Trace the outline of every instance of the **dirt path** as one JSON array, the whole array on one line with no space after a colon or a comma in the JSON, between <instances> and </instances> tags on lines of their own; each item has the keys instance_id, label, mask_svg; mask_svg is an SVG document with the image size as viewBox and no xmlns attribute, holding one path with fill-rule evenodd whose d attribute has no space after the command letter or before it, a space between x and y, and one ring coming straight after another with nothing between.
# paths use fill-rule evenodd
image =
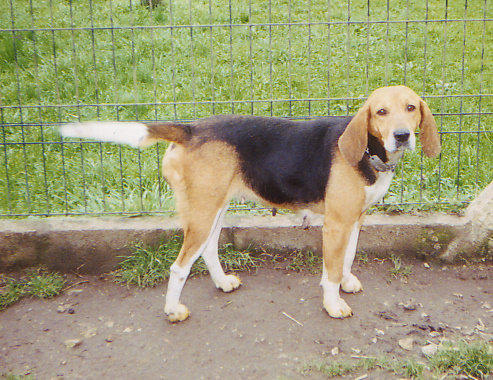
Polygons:
<instances>
[{"instance_id":1,"label":"dirt path","mask_svg":"<svg viewBox=\"0 0 493 380\"><path fill-rule=\"evenodd\" d=\"M244 285L234 293L226 294L216 290L208 276L191 278L185 288L182 300L191 309L192 317L182 324L168 324L163 311L164 286L152 289L128 288L92 277L73 279L89 281L72 288L53 300L43 301L26 299L0 313L0 373L31 374L38 379L295 379L303 377L301 370L310 364L368 356L386 355L390 358L404 358L412 356L422 360L421 347L430 342L438 343L445 338L457 341L461 339L493 339L493 265L475 265L467 267L426 267L419 261L403 263L414 267L407 281L392 278L389 272L391 263L372 261L366 264L355 265L355 272L364 284L363 293L343 296L356 314L347 320L332 320L322 309L321 292L318 275L302 274L262 267L256 274L240 273ZM395 374L374 370L357 375L368 375L366 379L396 379ZM399 340L412 337L413 346L409 352L400 347ZM315 379L328 377L317 371L307 371L304 378Z\"/></svg>"}]
</instances>

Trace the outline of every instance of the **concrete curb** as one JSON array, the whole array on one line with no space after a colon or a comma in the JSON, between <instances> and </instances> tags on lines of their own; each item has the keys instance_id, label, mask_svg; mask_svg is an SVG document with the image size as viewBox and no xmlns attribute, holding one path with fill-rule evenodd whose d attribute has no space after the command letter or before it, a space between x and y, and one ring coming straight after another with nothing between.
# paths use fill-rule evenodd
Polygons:
<instances>
[{"instance_id":1,"label":"concrete curb","mask_svg":"<svg viewBox=\"0 0 493 380\"><path fill-rule=\"evenodd\" d=\"M129 243L139 240L145 243L151 244L159 242L162 238L170 235L179 228L176 218L152 217L120 218L51 218L31 220L0 220L0 272L41 265L56 271L99 274L114 270L121 257L130 254ZM417 257L429 260L437 259L448 244L465 226L465 219L460 217L437 214L425 216L399 216L371 215L367 217L363 226L357 251L380 257L388 257L392 254ZM241 250L249 247L284 254L288 254L295 250L310 250L321 255L322 243L322 215L312 218L310 228L304 231L301 227L301 217L296 215L258 216L244 216L228 215L221 236L221 243L231 243L237 249Z\"/></svg>"}]
</instances>

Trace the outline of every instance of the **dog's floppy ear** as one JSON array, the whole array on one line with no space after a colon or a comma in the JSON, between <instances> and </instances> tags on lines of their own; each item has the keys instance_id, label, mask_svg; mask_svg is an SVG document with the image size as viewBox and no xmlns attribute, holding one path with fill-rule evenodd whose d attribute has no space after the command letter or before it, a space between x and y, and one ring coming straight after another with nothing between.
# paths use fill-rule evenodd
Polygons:
<instances>
[{"instance_id":1,"label":"dog's floppy ear","mask_svg":"<svg viewBox=\"0 0 493 380\"><path fill-rule=\"evenodd\" d=\"M422 99L420 102L421 119L420 128L420 140L424 154L428 157L433 158L439 155L441 148L439 135L436 123L430 109L426 103Z\"/></svg>"},{"instance_id":2,"label":"dog's floppy ear","mask_svg":"<svg viewBox=\"0 0 493 380\"><path fill-rule=\"evenodd\" d=\"M368 141L368 133L370 118L370 110L368 104L364 104L350 122L341 136L338 141L339 149L344 159L352 166L356 166L361 160L367 147Z\"/></svg>"}]
</instances>

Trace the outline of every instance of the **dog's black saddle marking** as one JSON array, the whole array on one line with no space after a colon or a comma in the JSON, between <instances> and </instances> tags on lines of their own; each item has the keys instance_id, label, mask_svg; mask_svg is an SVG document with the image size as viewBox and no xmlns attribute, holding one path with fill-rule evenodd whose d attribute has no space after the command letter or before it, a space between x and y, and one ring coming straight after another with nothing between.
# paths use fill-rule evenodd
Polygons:
<instances>
[{"instance_id":1,"label":"dog's black saddle marking","mask_svg":"<svg viewBox=\"0 0 493 380\"><path fill-rule=\"evenodd\" d=\"M239 156L242 173L246 182L257 195L274 204L306 204L324 200L326 188L329 178L333 155L339 138L353 117L328 117L307 121L293 121L281 118L231 115L228 116L217 116L205 119L194 129L194 133L201 143L212 140L221 140L234 147ZM370 185L376 181L376 176L364 157L357 167ZM372 154L382 156L382 152L375 143L376 137L370 140ZM384 149L382 158L386 159Z\"/></svg>"}]
</instances>

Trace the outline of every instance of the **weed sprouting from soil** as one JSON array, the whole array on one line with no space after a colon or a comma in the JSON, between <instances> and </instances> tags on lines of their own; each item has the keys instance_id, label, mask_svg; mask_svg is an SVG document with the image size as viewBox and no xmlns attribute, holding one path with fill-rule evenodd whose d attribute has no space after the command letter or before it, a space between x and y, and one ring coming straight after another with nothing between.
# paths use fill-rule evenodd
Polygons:
<instances>
[{"instance_id":1,"label":"weed sprouting from soil","mask_svg":"<svg viewBox=\"0 0 493 380\"><path fill-rule=\"evenodd\" d=\"M57 296L61 292L64 285L65 281L62 276L58 274L48 273L44 273L41 271L39 271L30 275L29 280L27 284L27 289L28 293L31 297L42 298L51 298Z\"/></svg>"},{"instance_id":2,"label":"weed sprouting from soil","mask_svg":"<svg viewBox=\"0 0 493 380\"><path fill-rule=\"evenodd\" d=\"M422 363L417 362L414 358L408 358L403 361L398 363L398 368L395 372L402 373L408 378L413 379L419 379L422 377L425 367Z\"/></svg>"},{"instance_id":3,"label":"weed sprouting from soil","mask_svg":"<svg viewBox=\"0 0 493 380\"><path fill-rule=\"evenodd\" d=\"M345 362L338 362L334 363L329 364L325 363L312 364L306 367L305 370L318 371L323 373L329 377L337 377L344 376L354 371L355 367L349 363Z\"/></svg>"},{"instance_id":4,"label":"weed sprouting from soil","mask_svg":"<svg viewBox=\"0 0 493 380\"><path fill-rule=\"evenodd\" d=\"M406 277L410 275L412 270L412 266L408 265L409 266L404 266L402 262L402 258L393 254L391 256L391 260L394 266L394 267L390 269L390 273L393 278L398 278L396 277L402 276Z\"/></svg>"},{"instance_id":5,"label":"weed sprouting from soil","mask_svg":"<svg viewBox=\"0 0 493 380\"><path fill-rule=\"evenodd\" d=\"M289 258L291 262L287 265L286 270L291 271L301 272L306 269L312 274L317 274L321 273L321 270L323 261L321 257L315 254L310 251L306 252L299 251L295 251Z\"/></svg>"},{"instance_id":6,"label":"weed sprouting from soil","mask_svg":"<svg viewBox=\"0 0 493 380\"><path fill-rule=\"evenodd\" d=\"M19 300L24 296L25 285L20 282L15 280L11 278L3 278L2 281L3 285L0 289L0 310L5 308L10 305L13 304Z\"/></svg>"},{"instance_id":7,"label":"weed sprouting from soil","mask_svg":"<svg viewBox=\"0 0 493 380\"><path fill-rule=\"evenodd\" d=\"M358 263L364 264L368 264L369 260L368 254L364 252L357 252L355 258Z\"/></svg>"}]
</instances>

